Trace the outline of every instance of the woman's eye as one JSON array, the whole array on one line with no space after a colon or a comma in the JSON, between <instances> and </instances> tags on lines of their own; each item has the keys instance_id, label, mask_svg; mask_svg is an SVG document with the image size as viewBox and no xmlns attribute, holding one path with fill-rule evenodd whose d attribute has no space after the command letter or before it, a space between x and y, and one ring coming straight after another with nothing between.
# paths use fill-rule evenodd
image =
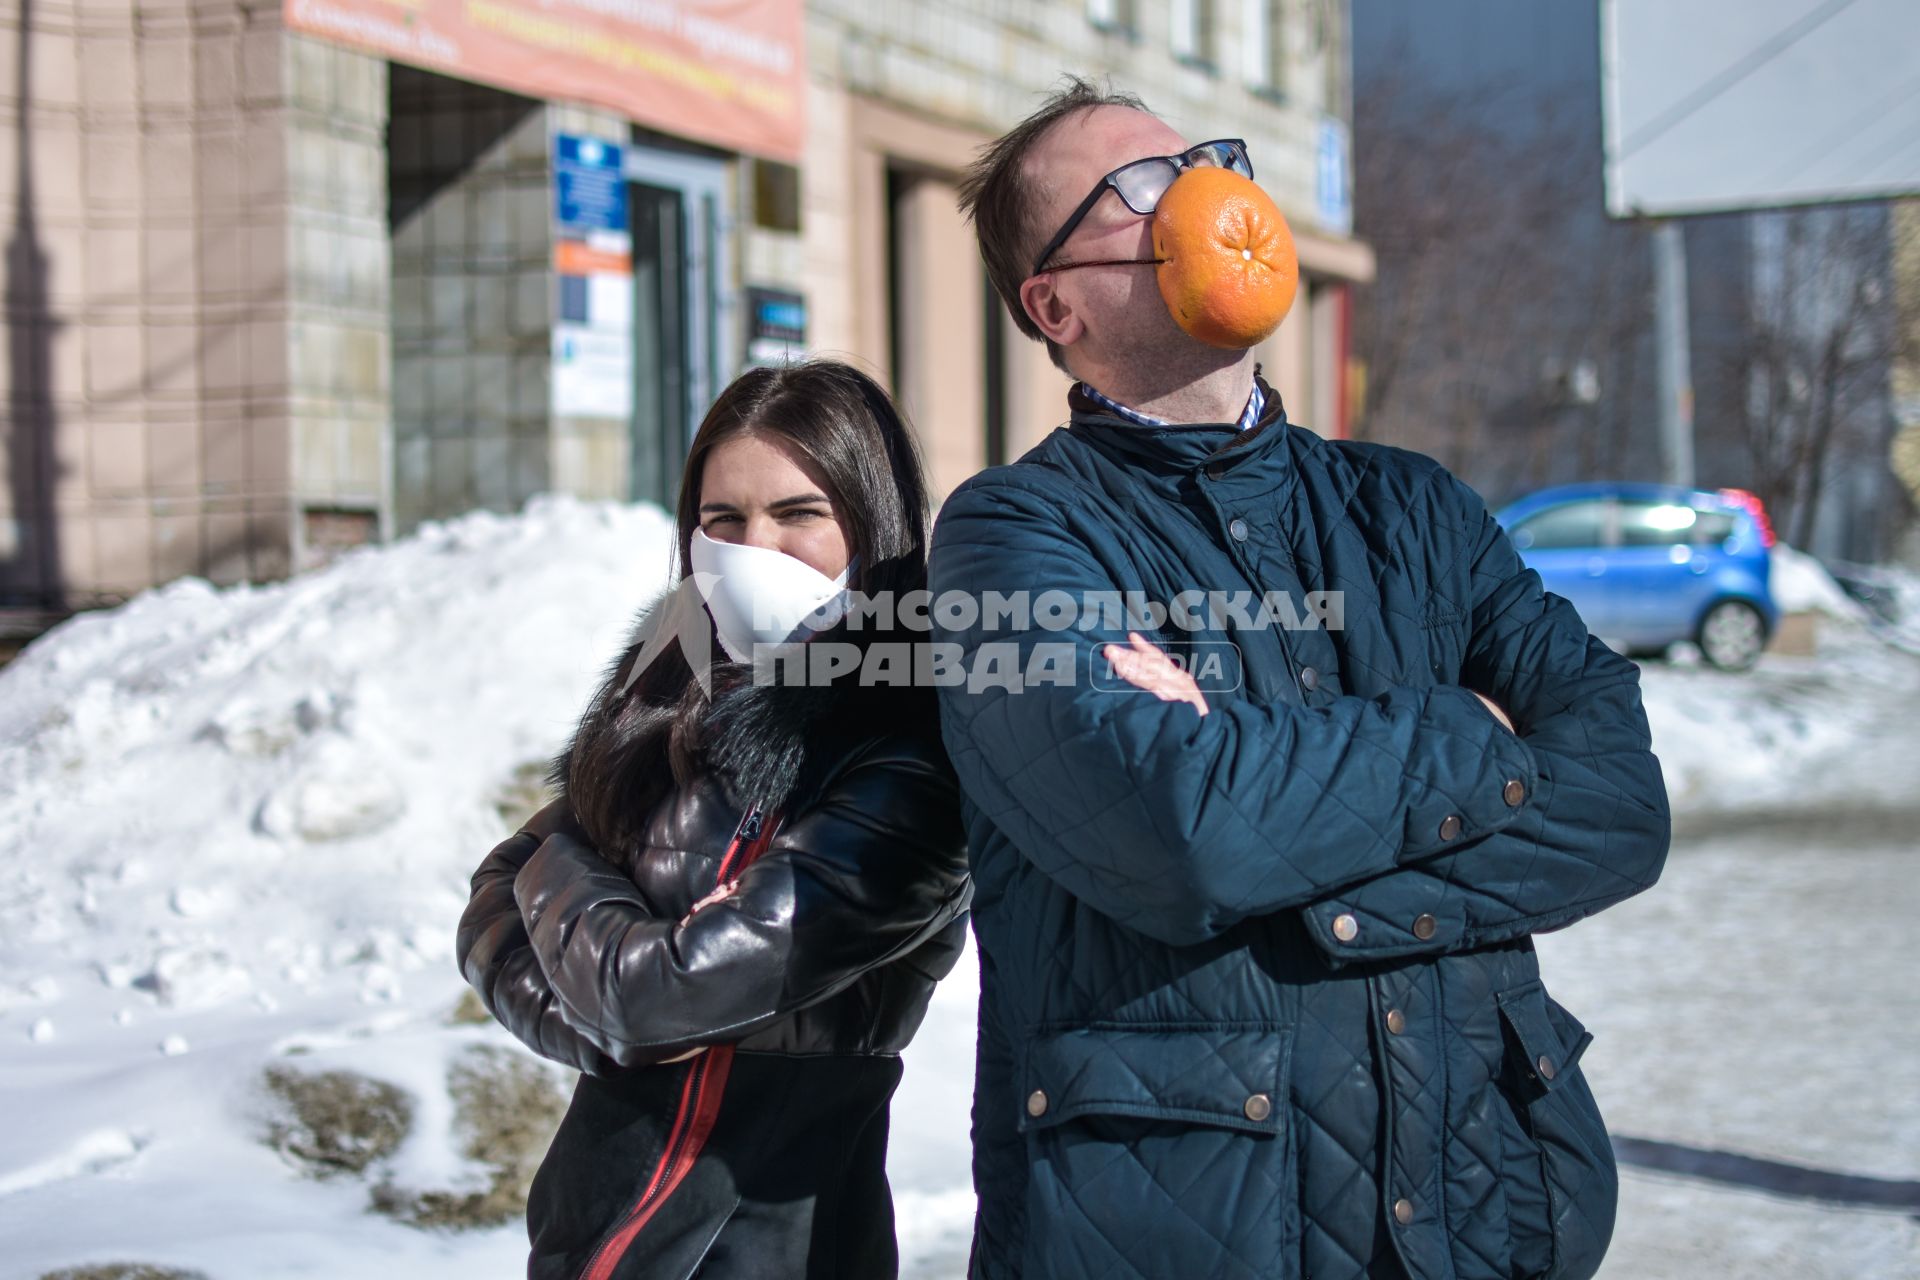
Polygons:
<instances>
[{"instance_id":1,"label":"woman's eye","mask_svg":"<svg viewBox=\"0 0 1920 1280\"><path fill-rule=\"evenodd\" d=\"M718 515L708 519L701 527L704 530L709 530L722 524L738 520L738 516L730 515Z\"/></svg>"},{"instance_id":2,"label":"woman's eye","mask_svg":"<svg viewBox=\"0 0 1920 1280\"><path fill-rule=\"evenodd\" d=\"M809 519L825 517L828 513L818 509L794 509L787 513L787 519Z\"/></svg>"}]
</instances>

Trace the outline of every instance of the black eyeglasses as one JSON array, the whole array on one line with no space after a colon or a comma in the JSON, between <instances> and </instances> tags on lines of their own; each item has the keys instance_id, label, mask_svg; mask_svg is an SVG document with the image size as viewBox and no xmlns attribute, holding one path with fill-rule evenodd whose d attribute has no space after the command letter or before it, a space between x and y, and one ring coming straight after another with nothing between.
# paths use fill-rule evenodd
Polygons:
<instances>
[{"instance_id":1,"label":"black eyeglasses","mask_svg":"<svg viewBox=\"0 0 1920 1280\"><path fill-rule=\"evenodd\" d=\"M1140 159L1119 167L1103 177L1058 230L1036 260L1032 275L1042 274L1049 259L1110 187L1133 213L1145 215L1154 212L1161 197L1185 168L1201 166L1228 168L1251 180L1254 175L1244 139L1222 139L1201 143L1181 154ZM1106 261L1069 264L1065 266L1109 265Z\"/></svg>"}]
</instances>

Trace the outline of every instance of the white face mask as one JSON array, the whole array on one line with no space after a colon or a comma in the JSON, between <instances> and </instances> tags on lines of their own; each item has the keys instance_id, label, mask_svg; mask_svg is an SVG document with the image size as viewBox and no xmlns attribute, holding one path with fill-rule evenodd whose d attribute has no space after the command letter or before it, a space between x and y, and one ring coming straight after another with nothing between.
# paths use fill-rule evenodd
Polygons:
<instances>
[{"instance_id":1,"label":"white face mask","mask_svg":"<svg viewBox=\"0 0 1920 1280\"><path fill-rule=\"evenodd\" d=\"M715 541L696 528L689 549L695 584L715 625L723 649L735 661L750 661L755 643L775 644L798 639L836 624L846 613L850 595L847 585L853 564L831 579L797 558L770 549Z\"/></svg>"}]
</instances>

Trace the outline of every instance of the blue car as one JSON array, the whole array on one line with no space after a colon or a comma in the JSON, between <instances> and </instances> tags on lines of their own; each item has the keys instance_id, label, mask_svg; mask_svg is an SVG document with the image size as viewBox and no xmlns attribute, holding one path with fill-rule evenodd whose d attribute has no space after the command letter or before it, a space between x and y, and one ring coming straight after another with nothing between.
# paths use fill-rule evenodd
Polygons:
<instances>
[{"instance_id":1,"label":"blue car","mask_svg":"<svg viewBox=\"0 0 1920 1280\"><path fill-rule=\"evenodd\" d=\"M1743 490L1704 491L1648 484L1586 483L1544 489L1514 502L1496 515L1526 564L1539 573L1547 589L1572 601L1591 632L1626 653L1660 652L1679 640L1693 641L1707 662L1725 670L1745 670L1757 661L1778 621L1778 612L1769 590L1769 550L1775 538L1760 499Z\"/></svg>"}]
</instances>

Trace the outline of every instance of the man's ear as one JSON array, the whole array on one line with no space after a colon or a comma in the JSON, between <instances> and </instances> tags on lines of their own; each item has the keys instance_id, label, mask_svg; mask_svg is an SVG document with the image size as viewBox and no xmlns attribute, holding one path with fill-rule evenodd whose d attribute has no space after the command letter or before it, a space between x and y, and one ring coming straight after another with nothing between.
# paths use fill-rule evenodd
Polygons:
<instances>
[{"instance_id":1,"label":"man's ear","mask_svg":"<svg viewBox=\"0 0 1920 1280\"><path fill-rule=\"evenodd\" d=\"M1085 324L1066 301L1060 297L1054 286L1055 277L1051 272L1030 277L1021 284L1019 297L1025 312L1047 340L1063 348L1070 346L1085 334Z\"/></svg>"}]
</instances>

